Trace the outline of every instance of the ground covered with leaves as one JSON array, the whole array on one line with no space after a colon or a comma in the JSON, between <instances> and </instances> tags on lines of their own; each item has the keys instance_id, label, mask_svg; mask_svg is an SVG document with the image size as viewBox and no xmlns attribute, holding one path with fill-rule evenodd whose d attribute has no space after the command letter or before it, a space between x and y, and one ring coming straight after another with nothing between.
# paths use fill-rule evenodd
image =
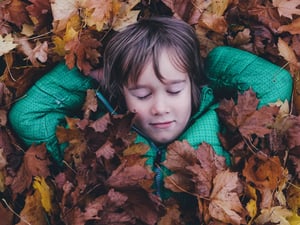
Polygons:
<instances>
[{"instance_id":1,"label":"ground covered with leaves","mask_svg":"<svg viewBox=\"0 0 300 225\"><path fill-rule=\"evenodd\" d=\"M69 1L47 0L2 0L0 4L0 63L1 67L0 100L0 188L1 197L0 212L2 225L49 225L94 225L103 224L126 225L132 224L151 225L187 224L196 220L200 224L261 224L300 225L300 186L300 85L300 4L298 0L223 0L196 1L186 0L127 1L117 0L73 0ZM57 165L49 156L44 144L24 148L7 121L7 114L12 104L24 95L28 88L58 62L64 60L70 69L76 65L82 72L83 76L98 76L94 69L101 68L103 50L112 33L142 17L152 15L173 15L184 20L196 29L201 45L201 54L204 58L212 48L222 45L232 46L252 52L290 71L294 81L293 102L280 102L257 110L258 100L251 90L239 95L237 101L223 98L217 111L226 128L226 133L218 134L221 142L231 155L232 166L226 166L224 158L216 155L210 145L203 143L195 150L185 141L176 141L168 146L166 159L163 163L173 174L164 177L166 189L194 197L196 203L193 211L187 211L175 199L161 200L152 191L154 174L145 164L148 146L134 143L135 135L130 129L133 122L133 114L117 115L106 115L96 120L90 116L98 107L94 90L88 90L85 103L82 107L82 118L67 118L68 128L58 127L56 136L60 142L69 142L62 165Z\"/></svg>"}]
</instances>

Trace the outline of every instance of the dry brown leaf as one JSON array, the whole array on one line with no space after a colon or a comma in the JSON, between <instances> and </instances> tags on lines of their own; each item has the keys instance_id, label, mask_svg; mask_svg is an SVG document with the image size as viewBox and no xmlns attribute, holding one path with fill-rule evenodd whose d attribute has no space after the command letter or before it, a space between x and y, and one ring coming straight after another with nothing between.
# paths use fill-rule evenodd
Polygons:
<instances>
[{"instance_id":1,"label":"dry brown leaf","mask_svg":"<svg viewBox=\"0 0 300 225\"><path fill-rule=\"evenodd\" d=\"M300 34L300 17L295 19L289 24L287 25L281 25L278 29L278 31L279 33L288 32L293 35L298 34Z\"/></svg>"},{"instance_id":2,"label":"dry brown leaf","mask_svg":"<svg viewBox=\"0 0 300 225\"><path fill-rule=\"evenodd\" d=\"M242 184L239 182L238 174L233 172L229 172L229 169L220 173L215 177L213 182L214 186L210 198L211 201L209 205L209 212L212 217L222 222L231 224L236 225L246 224L245 216L246 212L241 203L239 197L243 190Z\"/></svg>"}]
</instances>

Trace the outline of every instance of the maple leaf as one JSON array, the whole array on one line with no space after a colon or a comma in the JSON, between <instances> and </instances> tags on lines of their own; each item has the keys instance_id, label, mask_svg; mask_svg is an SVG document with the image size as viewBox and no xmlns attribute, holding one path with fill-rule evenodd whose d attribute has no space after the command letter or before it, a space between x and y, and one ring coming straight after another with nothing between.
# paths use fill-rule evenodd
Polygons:
<instances>
[{"instance_id":1,"label":"maple leaf","mask_svg":"<svg viewBox=\"0 0 300 225\"><path fill-rule=\"evenodd\" d=\"M294 14L299 15L300 15L300 9L297 9L297 6L300 5L299 1L297 0L272 0L274 7L277 7L278 9L279 14L288 18L292 19Z\"/></svg>"},{"instance_id":2,"label":"maple leaf","mask_svg":"<svg viewBox=\"0 0 300 225\"><path fill-rule=\"evenodd\" d=\"M29 1L33 4L26 6L26 10L30 13L28 14L37 21L35 24L35 31L37 32L44 28L46 28L51 25L52 17L51 6L49 1L45 0L44 1L38 0L31 0Z\"/></svg>"},{"instance_id":3,"label":"maple leaf","mask_svg":"<svg viewBox=\"0 0 300 225\"><path fill-rule=\"evenodd\" d=\"M6 6L4 12L6 16L5 19L7 21L14 24L20 28L24 23L29 24L33 23L32 22L27 12L26 8L27 4L23 1L19 0L13 0L9 2L10 3L4 6Z\"/></svg>"},{"instance_id":4,"label":"maple leaf","mask_svg":"<svg viewBox=\"0 0 300 225\"><path fill-rule=\"evenodd\" d=\"M53 24L53 29L54 33L58 33L66 28L67 23L69 19L70 18L78 13L79 8L77 4L77 0L59 1L61 0L55 0L51 1L51 8L53 17L53 21L52 26Z\"/></svg>"},{"instance_id":5,"label":"maple leaf","mask_svg":"<svg viewBox=\"0 0 300 225\"><path fill-rule=\"evenodd\" d=\"M138 16L140 13L140 11L138 10L133 10L133 9L136 5L140 3L140 0L133 0L129 1L123 2L116 4L114 2L115 6L112 8L116 8L112 11L116 12L114 13L115 17L113 21L112 28L117 31L122 29L124 27L137 21Z\"/></svg>"},{"instance_id":6,"label":"maple leaf","mask_svg":"<svg viewBox=\"0 0 300 225\"><path fill-rule=\"evenodd\" d=\"M213 181L214 185L210 198L209 211L210 215L214 218L225 223L229 223L235 225L246 224L245 218L246 212L241 203L239 197L243 191L243 187L238 178L238 174L233 172L229 172L229 170L224 171L217 174Z\"/></svg>"},{"instance_id":7,"label":"maple leaf","mask_svg":"<svg viewBox=\"0 0 300 225\"><path fill-rule=\"evenodd\" d=\"M254 4L249 7L248 11L250 15L256 18L257 18L257 20L264 24L264 25L273 31L277 31L275 30L281 25L280 22L279 16L276 10L272 5L270 2L266 2L266 4L259 4L254 1ZM246 3L247 5L248 7L248 3Z\"/></svg>"},{"instance_id":8,"label":"maple leaf","mask_svg":"<svg viewBox=\"0 0 300 225\"><path fill-rule=\"evenodd\" d=\"M218 173L226 168L225 158L216 155L214 151L210 145L206 143L202 143L197 150L193 149L186 141L178 142L180 141L176 141L168 146L167 154L166 159L162 164L175 173L165 179L165 186L175 192L190 192L199 196L205 198L209 197L211 192L212 184L213 177Z\"/></svg>"},{"instance_id":9,"label":"maple leaf","mask_svg":"<svg viewBox=\"0 0 300 225\"><path fill-rule=\"evenodd\" d=\"M7 179L12 179L9 183L11 186L12 191L15 193L21 193L31 186L32 182L32 178L35 176L47 177L51 175L50 174L49 167L51 163L49 159L47 154L47 150L44 143L36 146L32 145L25 153L24 157L24 161L20 167L17 172L16 177L10 178Z\"/></svg>"},{"instance_id":10,"label":"maple leaf","mask_svg":"<svg viewBox=\"0 0 300 225\"><path fill-rule=\"evenodd\" d=\"M84 9L83 11L84 15L84 19L87 25L91 27L95 26L97 31L101 31L105 25L107 26L111 23L112 19L113 9L113 4L118 4L118 2L114 1L100 0L100 3L99 0L83 0L80 2L80 6Z\"/></svg>"},{"instance_id":11,"label":"maple leaf","mask_svg":"<svg viewBox=\"0 0 300 225\"><path fill-rule=\"evenodd\" d=\"M197 24L200 17L205 10L211 5L211 1L195 1L193 2L189 0L183 0L185 1L177 0L173 1L169 0L162 0L162 2L170 8L174 14L174 16L182 19L190 24Z\"/></svg>"},{"instance_id":12,"label":"maple leaf","mask_svg":"<svg viewBox=\"0 0 300 225\"><path fill-rule=\"evenodd\" d=\"M269 135L272 131L272 126L275 121L275 117L279 111L279 107L274 107L264 106L257 110L258 100L254 92L250 89L242 94L238 93L237 104L231 99L229 100L225 99L220 102L220 106L217 110L219 116L221 120L225 125L228 130L226 133L219 134L219 137L222 143L225 147L232 155L233 165L238 165L245 157L251 153L246 150L249 148L245 148L245 145L248 145L248 140L251 144L253 146L263 140L268 133Z\"/></svg>"},{"instance_id":13,"label":"maple leaf","mask_svg":"<svg viewBox=\"0 0 300 225\"><path fill-rule=\"evenodd\" d=\"M256 218L254 222L260 224L265 224L269 222L282 225L288 225L290 224L287 220L286 218L292 216L293 214L292 212L280 206L276 206L269 209L263 209L261 210L261 214Z\"/></svg>"},{"instance_id":14,"label":"maple leaf","mask_svg":"<svg viewBox=\"0 0 300 225\"><path fill-rule=\"evenodd\" d=\"M4 39L0 34L0 56L1 56L9 52L13 49L17 47L18 44L14 43L14 39L11 34L9 34L4 37Z\"/></svg>"},{"instance_id":15,"label":"maple leaf","mask_svg":"<svg viewBox=\"0 0 300 225\"><path fill-rule=\"evenodd\" d=\"M128 189L132 189L139 188L141 183L143 183L148 180L152 183L155 174L145 167L137 164L137 165L128 166L126 162L127 161L123 162L122 162L120 166L115 170L113 172L109 178L107 180L107 184L111 187L116 189L121 190L125 188ZM150 190L147 191L151 191L151 188Z\"/></svg>"},{"instance_id":16,"label":"maple leaf","mask_svg":"<svg viewBox=\"0 0 300 225\"><path fill-rule=\"evenodd\" d=\"M91 33L87 32L82 32L80 36L81 37L76 37L72 40L66 43L65 48L67 52L66 57L65 55L66 64L70 69L74 67L75 65L86 75L88 75L91 71L93 67L92 66L96 61L96 63L100 60L97 58L101 56L97 49L97 48L102 45L100 41L92 37Z\"/></svg>"},{"instance_id":17,"label":"maple leaf","mask_svg":"<svg viewBox=\"0 0 300 225\"><path fill-rule=\"evenodd\" d=\"M44 214L45 212L42 206L41 201L41 197L39 193L39 192L35 191L32 195L27 194L25 201L25 205L20 214L21 221L15 225L24 225L28 224L37 225L47 225L48 223L47 219Z\"/></svg>"}]
</instances>

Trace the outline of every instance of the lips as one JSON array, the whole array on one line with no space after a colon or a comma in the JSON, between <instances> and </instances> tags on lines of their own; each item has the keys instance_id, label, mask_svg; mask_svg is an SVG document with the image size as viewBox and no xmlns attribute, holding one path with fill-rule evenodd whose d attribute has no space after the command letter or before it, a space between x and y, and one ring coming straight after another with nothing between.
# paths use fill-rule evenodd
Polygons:
<instances>
[{"instance_id":1,"label":"lips","mask_svg":"<svg viewBox=\"0 0 300 225\"><path fill-rule=\"evenodd\" d=\"M175 121L168 121L164 122L159 122L151 123L150 125L154 127L154 128L161 129L166 129L170 127L171 127L174 122Z\"/></svg>"}]
</instances>

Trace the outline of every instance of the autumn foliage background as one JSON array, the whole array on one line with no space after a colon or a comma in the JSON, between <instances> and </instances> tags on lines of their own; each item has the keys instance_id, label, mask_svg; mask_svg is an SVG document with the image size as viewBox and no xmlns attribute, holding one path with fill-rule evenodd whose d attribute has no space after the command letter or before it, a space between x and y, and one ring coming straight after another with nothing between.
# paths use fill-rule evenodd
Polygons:
<instances>
[{"instance_id":1,"label":"autumn foliage background","mask_svg":"<svg viewBox=\"0 0 300 225\"><path fill-rule=\"evenodd\" d=\"M1 200L0 209L1 225L46 224L157 224L161 225L181 224L198 219L200 224L286 224L299 225L300 186L300 90L300 2L296 0L157 0L151 1L123 0L1 0L0 5L0 80L0 186ZM152 15L173 15L184 20L196 29L201 45L201 55L205 58L208 52L216 46L227 45L246 50L262 57L290 71L294 81L293 100L291 104L278 102L272 106L256 110L258 100L251 90L239 95L237 103L230 99L222 100L217 112L229 131L219 137L232 157L232 166L228 169L223 158L215 155L210 146L204 142L196 151L186 142L175 142L169 146L164 165L174 173L165 178L166 187L175 192L180 192L196 197L197 207L189 211L181 208L176 200L161 201L151 190L154 174L144 164L146 159L142 155L149 149L146 145L134 144L135 135L129 131L134 116L130 114L115 116L107 115L95 121L89 117L98 107L94 90L88 90L86 101L82 108L82 118L66 118L70 128L57 127L57 137L62 142L69 142L62 168L49 158L44 144L25 149L7 122L7 114L12 104L20 99L32 84L63 59L69 68L78 67L84 76L98 76L97 69L101 68L103 49L113 33L142 17L148 17Z\"/></svg>"}]
</instances>

